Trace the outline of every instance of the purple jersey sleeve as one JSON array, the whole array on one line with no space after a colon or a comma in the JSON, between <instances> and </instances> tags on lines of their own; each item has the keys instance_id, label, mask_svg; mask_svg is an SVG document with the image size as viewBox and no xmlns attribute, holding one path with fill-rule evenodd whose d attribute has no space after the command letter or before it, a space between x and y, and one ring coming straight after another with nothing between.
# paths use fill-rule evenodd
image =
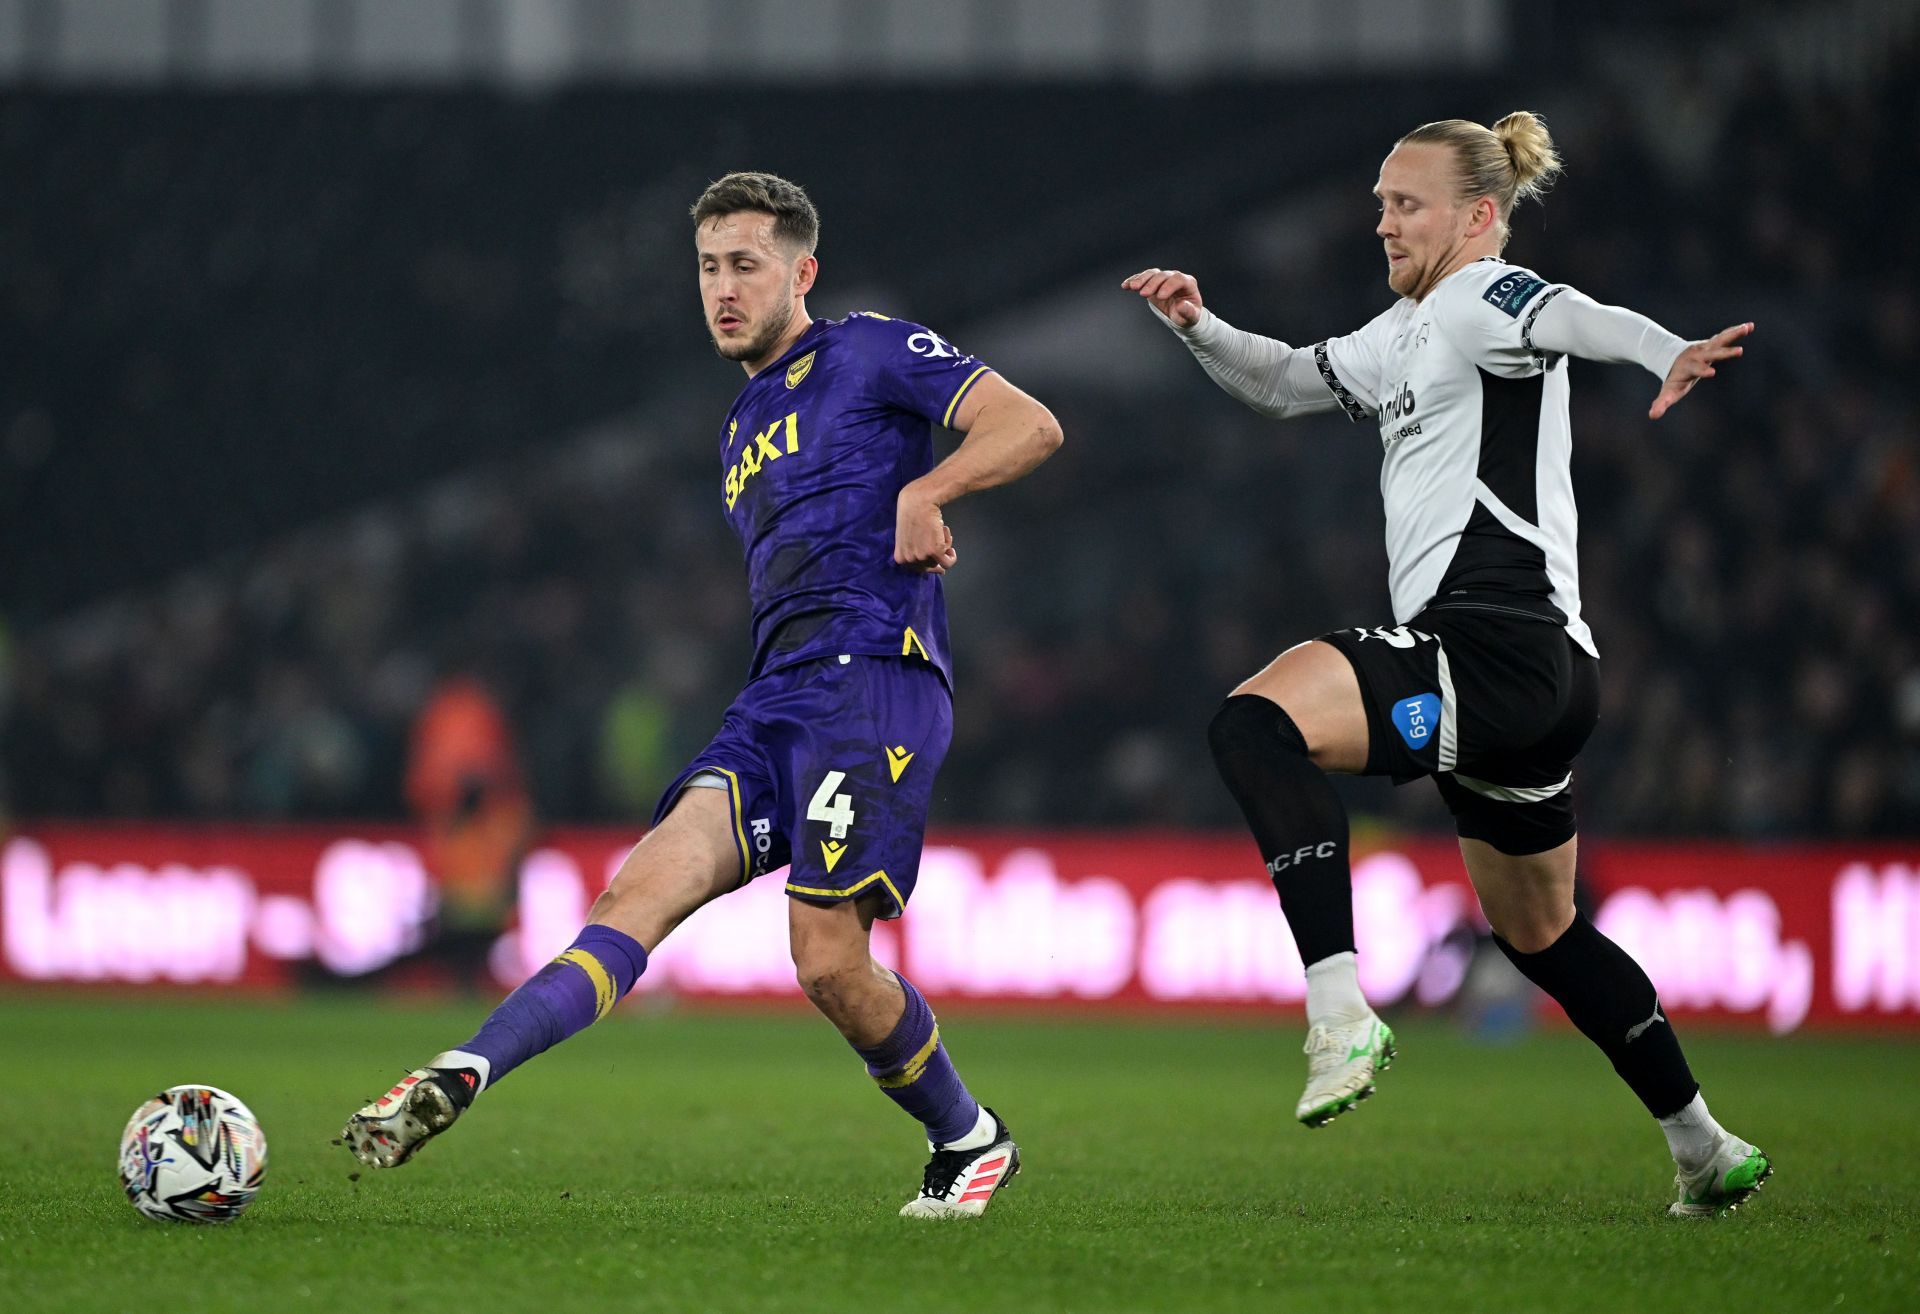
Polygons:
<instances>
[{"instance_id":1,"label":"purple jersey sleeve","mask_svg":"<svg viewBox=\"0 0 1920 1314\"><path fill-rule=\"evenodd\" d=\"M975 357L960 351L935 331L911 322L861 311L847 322L860 325L861 349L873 398L885 404L950 428L963 399L991 369Z\"/></svg>"}]
</instances>

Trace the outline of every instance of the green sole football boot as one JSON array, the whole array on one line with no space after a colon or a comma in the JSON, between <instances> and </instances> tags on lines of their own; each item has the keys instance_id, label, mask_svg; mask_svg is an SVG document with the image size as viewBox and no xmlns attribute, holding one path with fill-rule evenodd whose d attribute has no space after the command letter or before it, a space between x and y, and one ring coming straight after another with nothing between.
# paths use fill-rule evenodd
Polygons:
<instances>
[{"instance_id":1,"label":"green sole football boot","mask_svg":"<svg viewBox=\"0 0 1920 1314\"><path fill-rule=\"evenodd\" d=\"M1303 1049L1308 1059L1309 1073L1307 1084L1296 1109L1296 1118L1309 1128L1320 1128L1374 1094L1376 1074L1389 1068L1396 1054L1394 1032L1370 1011L1363 1018L1350 1023L1313 1026Z\"/></svg>"},{"instance_id":2,"label":"green sole football boot","mask_svg":"<svg viewBox=\"0 0 1920 1314\"><path fill-rule=\"evenodd\" d=\"M1667 1210L1671 1217L1708 1218L1736 1210L1760 1189L1773 1172L1773 1164L1765 1153L1752 1145L1728 1135L1708 1163L1696 1172L1678 1171L1675 1179L1677 1199Z\"/></svg>"}]
</instances>

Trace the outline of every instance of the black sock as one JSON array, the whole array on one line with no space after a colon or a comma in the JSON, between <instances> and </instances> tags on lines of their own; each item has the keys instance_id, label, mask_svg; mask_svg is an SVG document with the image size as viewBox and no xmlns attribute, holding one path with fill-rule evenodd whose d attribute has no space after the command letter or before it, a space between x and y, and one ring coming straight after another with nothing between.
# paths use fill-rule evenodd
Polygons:
<instances>
[{"instance_id":1,"label":"black sock","mask_svg":"<svg viewBox=\"0 0 1920 1314\"><path fill-rule=\"evenodd\" d=\"M1577 914L1570 928L1548 948L1536 953L1521 953L1496 934L1495 942L1526 977L1559 1002L1574 1025L1603 1052L1626 1083L1655 1117L1667 1117L1683 1109L1699 1091L1674 1033L1658 1003L1656 988L1631 956L1597 930L1584 914Z\"/></svg>"},{"instance_id":2,"label":"black sock","mask_svg":"<svg viewBox=\"0 0 1920 1314\"><path fill-rule=\"evenodd\" d=\"M1310 758L1305 740L1285 710L1268 699L1250 694L1228 697L1209 725L1209 742L1220 774L1244 813L1271 876L1304 964L1309 966L1329 956L1355 950L1347 815L1336 790Z\"/></svg>"}]
</instances>

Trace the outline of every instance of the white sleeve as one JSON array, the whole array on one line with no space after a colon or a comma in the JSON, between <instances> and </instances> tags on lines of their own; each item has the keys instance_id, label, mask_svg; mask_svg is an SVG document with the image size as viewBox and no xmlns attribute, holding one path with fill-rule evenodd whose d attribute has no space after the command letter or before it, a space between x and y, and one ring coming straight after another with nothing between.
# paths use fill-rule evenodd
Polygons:
<instances>
[{"instance_id":1,"label":"white sleeve","mask_svg":"<svg viewBox=\"0 0 1920 1314\"><path fill-rule=\"evenodd\" d=\"M1528 345L1533 350L1604 362L1636 364L1664 380L1679 355L1690 345L1688 340L1674 335L1649 318L1625 308L1598 303L1574 289L1566 288L1532 316Z\"/></svg>"},{"instance_id":2,"label":"white sleeve","mask_svg":"<svg viewBox=\"0 0 1920 1314\"><path fill-rule=\"evenodd\" d=\"M1479 279L1446 289L1442 312L1451 338L1479 368L1501 377L1527 377L1551 367L1559 357L1568 355L1609 363L1636 363L1663 378L1687 343L1636 312L1599 304L1565 284L1549 283L1528 269L1496 263L1491 280Z\"/></svg>"},{"instance_id":3,"label":"white sleeve","mask_svg":"<svg viewBox=\"0 0 1920 1314\"><path fill-rule=\"evenodd\" d=\"M1329 360L1330 350L1346 338L1297 349L1284 342L1237 329L1205 308L1192 328L1182 328L1155 309L1154 313L1183 341L1208 374L1226 393L1261 413L1280 419L1341 408L1354 418L1369 417L1371 409L1359 403ZM1337 350L1369 358L1372 352L1342 348ZM1369 379L1377 370L1365 373Z\"/></svg>"}]
</instances>

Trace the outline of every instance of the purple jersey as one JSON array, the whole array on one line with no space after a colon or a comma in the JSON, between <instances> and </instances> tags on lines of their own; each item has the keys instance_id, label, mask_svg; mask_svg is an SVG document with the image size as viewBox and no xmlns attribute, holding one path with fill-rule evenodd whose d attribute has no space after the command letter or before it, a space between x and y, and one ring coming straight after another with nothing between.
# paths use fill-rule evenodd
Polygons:
<instances>
[{"instance_id":1,"label":"purple jersey","mask_svg":"<svg viewBox=\"0 0 1920 1314\"><path fill-rule=\"evenodd\" d=\"M949 425L963 398L989 369L921 325L860 311L841 321L817 320L788 352L749 381L730 409L721 431L724 507L745 551L751 599L754 654L749 678L796 663L841 654L924 658L952 684L941 579L893 563L898 491L933 465L932 425Z\"/></svg>"}]
</instances>

